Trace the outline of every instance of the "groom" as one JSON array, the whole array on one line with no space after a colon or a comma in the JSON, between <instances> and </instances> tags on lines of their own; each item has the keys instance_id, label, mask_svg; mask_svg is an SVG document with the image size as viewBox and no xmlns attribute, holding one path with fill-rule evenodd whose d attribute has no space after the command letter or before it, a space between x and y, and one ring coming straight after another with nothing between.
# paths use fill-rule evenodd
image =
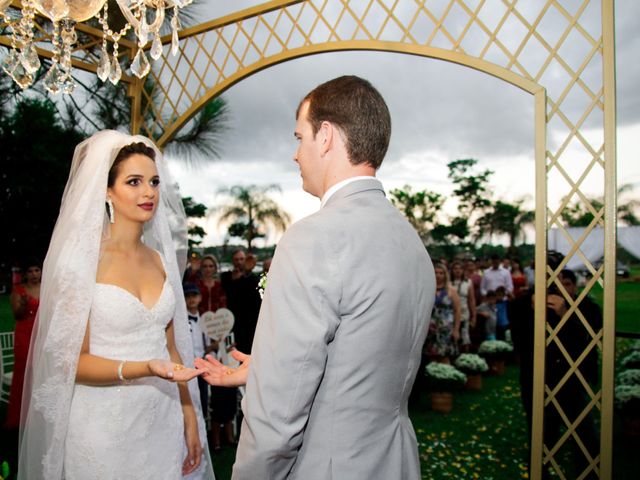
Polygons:
<instances>
[{"instance_id":1,"label":"groom","mask_svg":"<svg viewBox=\"0 0 640 480\"><path fill-rule=\"evenodd\" d=\"M295 135L299 144L294 158L300 168L304 190L321 199L320 211L292 225L280 241L271 268L256 331L243 406L244 420L232 477L237 480L276 479L420 479L420 469L415 435L407 413L407 400L418 369L435 293L435 284L432 263L416 232L389 201L375 175L387 150L391 129L390 115L382 96L369 82L354 76L344 76L320 85L305 97L298 108Z\"/></svg>"}]
</instances>

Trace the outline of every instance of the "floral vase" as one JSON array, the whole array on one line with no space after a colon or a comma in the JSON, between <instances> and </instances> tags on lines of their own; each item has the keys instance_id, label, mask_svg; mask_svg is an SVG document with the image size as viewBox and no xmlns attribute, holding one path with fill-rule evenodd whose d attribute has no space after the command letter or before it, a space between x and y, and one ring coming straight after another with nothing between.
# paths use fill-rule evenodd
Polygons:
<instances>
[{"instance_id":1,"label":"floral vase","mask_svg":"<svg viewBox=\"0 0 640 480\"><path fill-rule=\"evenodd\" d=\"M467 390L478 391L482 389L482 375L478 373L476 374L471 374L467 375L467 380L465 384L465 389Z\"/></svg>"},{"instance_id":2,"label":"floral vase","mask_svg":"<svg viewBox=\"0 0 640 480\"><path fill-rule=\"evenodd\" d=\"M489 371L491 374L498 375L503 375L505 372L506 367L505 364L505 360L500 358L495 358L497 359L490 359L488 363L489 363Z\"/></svg>"},{"instance_id":3,"label":"floral vase","mask_svg":"<svg viewBox=\"0 0 640 480\"><path fill-rule=\"evenodd\" d=\"M431 392L431 406L433 411L444 413L448 413L452 411L453 405L453 394L450 392Z\"/></svg>"}]
</instances>

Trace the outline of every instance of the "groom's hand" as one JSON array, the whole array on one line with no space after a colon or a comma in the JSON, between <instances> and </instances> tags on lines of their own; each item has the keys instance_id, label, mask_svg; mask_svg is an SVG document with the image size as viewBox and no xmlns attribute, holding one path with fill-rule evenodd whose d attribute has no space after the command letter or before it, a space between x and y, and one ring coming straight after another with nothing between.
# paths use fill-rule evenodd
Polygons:
<instances>
[{"instance_id":1,"label":"groom's hand","mask_svg":"<svg viewBox=\"0 0 640 480\"><path fill-rule=\"evenodd\" d=\"M210 384L214 386L235 387L245 385L247 380L249 366L251 357L236 350L232 350L231 356L242 364L237 368L233 368L226 366L210 355L206 355L205 359L196 358L194 362L196 369L203 371L202 378Z\"/></svg>"}]
</instances>

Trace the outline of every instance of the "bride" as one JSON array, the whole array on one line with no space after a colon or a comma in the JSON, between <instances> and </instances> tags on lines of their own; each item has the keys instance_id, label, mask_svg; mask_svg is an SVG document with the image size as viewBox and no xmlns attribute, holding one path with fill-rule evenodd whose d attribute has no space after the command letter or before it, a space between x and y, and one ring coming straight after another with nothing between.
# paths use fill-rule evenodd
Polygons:
<instances>
[{"instance_id":1,"label":"bride","mask_svg":"<svg viewBox=\"0 0 640 480\"><path fill-rule=\"evenodd\" d=\"M188 382L200 373L181 364L184 360L192 364L193 355L178 265L186 265L186 258L177 259L170 224L186 235L185 215L159 151L147 138L104 130L81 143L76 148L59 215L44 265L40 306L32 340L25 384L18 479L146 479L213 478L196 382Z\"/></svg>"}]
</instances>

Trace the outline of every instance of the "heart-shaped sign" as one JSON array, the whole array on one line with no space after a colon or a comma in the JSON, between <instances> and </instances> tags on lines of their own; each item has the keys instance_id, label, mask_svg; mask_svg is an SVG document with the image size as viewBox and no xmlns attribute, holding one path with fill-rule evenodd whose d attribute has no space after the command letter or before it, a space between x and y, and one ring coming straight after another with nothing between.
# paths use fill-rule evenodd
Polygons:
<instances>
[{"instance_id":1,"label":"heart-shaped sign","mask_svg":"<svg viewBox=\"0 0 640 480\"><path fill-rule=\"evenodd\" d=\"M209 337L221 343L227 335L231 332L234 324L234 316L232 312L225 308L220 308L215 313L210 311L206 312L201 315L201 320L204 326L205 331Z\"/></svg>"}]
</instances>

